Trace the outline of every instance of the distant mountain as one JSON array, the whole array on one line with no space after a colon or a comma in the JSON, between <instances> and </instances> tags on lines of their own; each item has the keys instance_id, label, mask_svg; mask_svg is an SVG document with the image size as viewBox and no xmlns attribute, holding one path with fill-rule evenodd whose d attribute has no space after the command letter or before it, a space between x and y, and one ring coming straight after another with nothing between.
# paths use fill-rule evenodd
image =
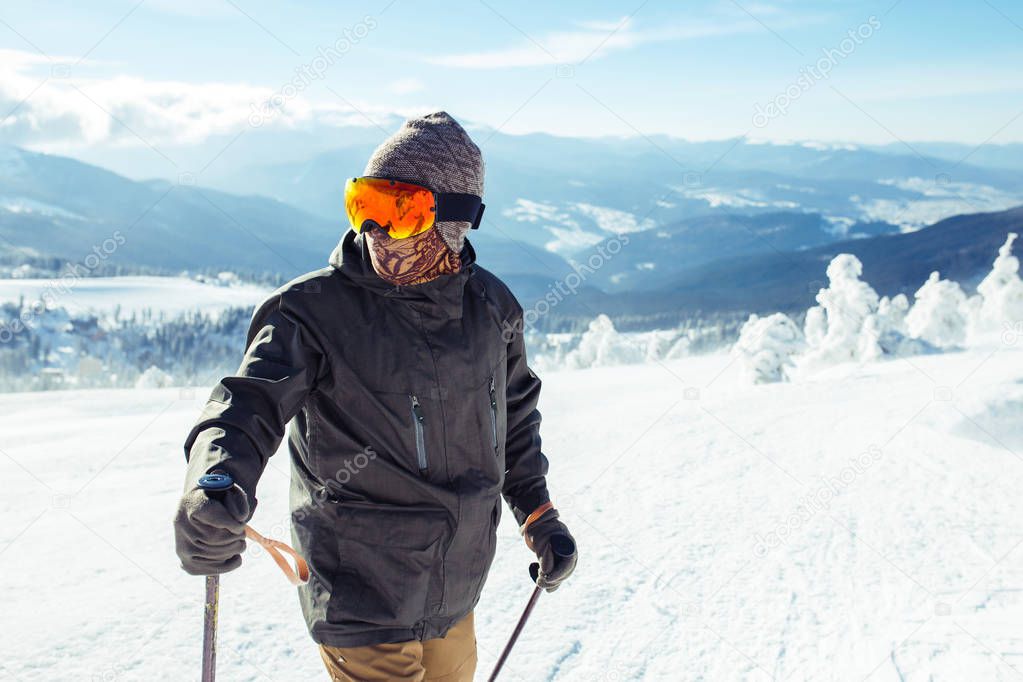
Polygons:
<instances>
[{"instance_id":1,"label":"distant mountain","mask_svg":"<svg viewBox=\"0 0 1023 682\"><path fill-rule=\"evenodd\" d=\"M734 139L696 142L663 135L627 137L575 138L544 134L512 135L466 122L487 163L486 195L488 227L480 234L519 241L564 257L578 258L600 242L619 233L633 233L709 215L791 213L816 213L837 227L882 221L910 231L956 214L1003 210L1023 203L1023 163L1017 147L988 145L973 150L967 145L925 144L877 146L839 145L808 142L783 144ZM361 173L373 148L402 123L399 116L385 116L366 126L318 121L296 129L274 124L220 135L185 145L162 145L158 155L146 146L78 151L83 158L134 178L160 177L176 184L182 172L196 175L200 185L231 194L264 196L336 224L341 216L341 197L345 178Z\"/></svg>"},{"instance_id":2,"label":"distant mountain","mask_svg":"<svg viewBox=\"0 0 1023 682\"><path fill-rule=\"evenodd\" d=\"M1023 170L1023 143L987 143L979 145L945 142L915 142L911 145L922 154L956 163L967 161L973 165L999 169ZM903 153L907 150L903 143L894 143L876 148L880 151L888 153Z\"/></svg>"},{"instance_id":3,"label":"distant mountain","mask_svg":"<svg viewBox=\"0 0 1023 682\"><path fill-rule=\"evenodd\" d=\"M504 148L510 138L495 136L487 142L502 151L487 180L497 189L488 194L488 213L481 230L470 235L482 263L507 281L527 309L545 310L537 325L546 329L574 328L601 312L630 328L665 327L689 318L774 310L800 311L811 304L830 258L841 252L855 253L865 262L865 276L881 293L914 292L933 268L964 282L986 271L1009 230L1023 231L1023 209L958 216L914 232L895 234L901 227L881 221L857 221L799 207L771 211L764 204L722 203L700 212L674 195L654 212L641 213L639 197L650 197L643 170L612 177L613 154L565 138L552 139L542 155L530 156L530 143L514 150ZM239 194L163 181L137 181L70 159L0 146L0 255L5 262L56 260L83 262L99 248L107 263L166 272L227 269L244 274L288 278L323 265L345 226L340 214L327 218L273 198ZM803 193L827 204L842 198L843 188L872 188L876 201L898 201L911 187L857 180L795 180L761 170L721 173L766 195L770 185L778 198ZM571 248L576 265L617 232L626 231L630 243L576 283L570 262L543 246L553 240ZM306 169L316 182L293 178L296 193L327 187L323 179L337 163L353 164L367 152L354 144L349 157L322 155ZM625 149L617 160L622 169L663 164L663 154L643 152L625 141L601 140L604 150ZM545 176L530 166L530 159L554 170ZM501 197L518 196L512 207L501 212ZM538 200L524 203L520 195L533 191ZM981 192L968 195L970 203L983 203Z\"/></svg>"},{"instance_id":4,"label":"distant mountain","mask_svg":"<svg viewBox=\"0 0 1023 682\"><path fill-rule=\"evenodd\" d=\"M836 224L887 222L911 230L951 215L980 210L1001 210L1023 202L1023 169L978 167L972 157L960 164L937 156L919 155L906 148L878 149L810 144L760 144L742 140L691 142L665 136L641 138L566 138L544 134L508 135L485 128L472 131L482 148L487 165L486 200L490 222L501 234L565 256L577 256L611 235L671 224L705 215L793 212L818 213ZM306 158L243 165L233 170L227 162L219 159L215 186L228 191L266 195L329 219L340 214L343 180L361 172L377 140L361 129L356 135L340 130L323 141L329 150Z\"/></svg>"},{"instance_id":5,"label":"distant mountain","mask_svg":"<svg viewBox=\"0 0 1023 682\"><path fill-rule=\"evenodd\" d=\"M833 223L814 213L781 212L750 215L727 213L695 217L669 225L626 235L629 243L611 258L596 272L592 282L607 291L620 291L632 289L657 289L697 266L722 259L771 252L798 251L848 238L862 238L899 232L896 226L880 222L849 225ZM606 252L614 247L608 239L597 248Z\"/></svg>"},{"instance_id":6,"label":"distant mountain","mask_svg":"<svg viewBox=\"0 0 1023 682\"><path fill-rule=\"evenodd\" d=\"M939 271L942 276L969 285L989 270L1008 232L1023 230L1023 206L1008 211L955 216L913 233L880 236L870 239L839 242L801 252L785 253L767 253L747 259L730 259L694 269L674 281L664 292L703 305L764 310L766 306L786 310L801 310L811 304L818 289L826 284L825 269L829 261L838 253L851 253L861 260L864 267L863 278L882 295L904 293L910 296L922 285L932 271ZM1023 256L1023 248L1017 245L1016 251Z\"/></svg>"},{"instance_id":7,"label":"distant mountain","mask_svg":"<svg viewBox=\"0 0 1023 682\"><path fill-rule=\"evenodd\" d=\"M328 220L275 200L253 195L239 196L210 189L158 181L138 182L72 159L4 147L0 149L0 249L21 257L27 255L52 256L81 263L98 249L104 263L142 266L165 271L224 269L246 274L275 273L286 279L322 266L347 225L342 215ZM471 235L481 263L510 280L533 277L553 279L552 273L567 270L567 262L544 250L511 241L485 229Z\"/></svg>"},{"instance_id":8,"label":"distant mountain","mask_svg":"<svg viewBox=\"0 0 1023 682\"><path fill-rule=\"evenodd\" d=\"M854 253L864 264L863 279L882 295L906 294L911 297L933 271L970 287L988 272L1008 232L1023 232L1023 206L1006 211L955 216L913 233L894 234L837 242L801 251L770 251L749 256L728 258L693 267L656 291L613 294L590 292L564 300L544 323L552 328L576 326L597 311L642 327L675 324L695 315L747 314L780 311L799 314L813 304L817 291L827 285L825 271L830 260L840 253ZM1014 253L1023 258L1023 247L1017 242Z\"/></svg>"},{"instance_id":9,"label":"distant mountain","mask_svg":"<svg viewBox=\"0 0 1023 682\"><path fill-rule=\"evenodd\" d=\"M339 231L336 225L277 201L259 197L243 197L161 181L135 182L97 167L66 158L7 148L0 158L0 237L3 243L81 262L98 247L105 260L174 270L219 267L246 272L299 272L322 264Z\"/></svg>"}]
</instances>

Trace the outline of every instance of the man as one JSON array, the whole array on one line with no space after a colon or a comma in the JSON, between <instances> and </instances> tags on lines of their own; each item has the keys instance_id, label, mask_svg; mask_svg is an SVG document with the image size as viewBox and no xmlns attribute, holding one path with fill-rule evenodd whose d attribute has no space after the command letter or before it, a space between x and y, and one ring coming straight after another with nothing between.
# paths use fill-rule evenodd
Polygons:
<instances>
[{"instance_id":1,"label":"man","mask_svg":"<svg viewBox=\"0 0 1023 682\"><path fill-rule=\"evenodd\" d=\"M186 440L187 485L175 521L177 550L185 570L196 575L220 574L240 566L244 527L256 505L256 484L268 459L281 443L290 420L291 498L294 543L310 564L312 578L298 593L308 626L333 680L469 681L477 665L472 615L493 558L502 494L539 562L538 584L553 592L575 568L575 543L550 502L545 477L549 465L540 448L539 380L526 365L521 307L501 280L477 265L466 234L481 218L484 168L480 151L456 120L441 112L408 121L373 153L361 178L349 180L344 194L351 228L330 257L330 267L307 274L280 289L257 309L248 335L248 348L238 373L218 383L201 418ZM237 484L225 494L209 495L195 484L201 474L228 472Z\"/></svg>"}]
</instances>

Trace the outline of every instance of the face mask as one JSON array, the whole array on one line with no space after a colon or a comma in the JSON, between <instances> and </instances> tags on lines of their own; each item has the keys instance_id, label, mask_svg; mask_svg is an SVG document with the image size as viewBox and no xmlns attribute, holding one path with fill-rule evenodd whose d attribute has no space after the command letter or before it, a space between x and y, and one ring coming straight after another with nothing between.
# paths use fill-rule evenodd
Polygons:
<instances>
[{"instance_id":1,"label":"face mask","mask_svg":"<svg viewBox=\"0 0 1023 682\"><path fill-rule=\"evenodd\" d=\"M369 248L371 261L375 271L384 280L397 286L407 286L426 283L443 275L458 273L461 266L459 255L453 252L443 240L436 229L430 229L422 233L403 239L395 239L380 230L374 230L365 234Z\"/></svg>"}]
</instances>

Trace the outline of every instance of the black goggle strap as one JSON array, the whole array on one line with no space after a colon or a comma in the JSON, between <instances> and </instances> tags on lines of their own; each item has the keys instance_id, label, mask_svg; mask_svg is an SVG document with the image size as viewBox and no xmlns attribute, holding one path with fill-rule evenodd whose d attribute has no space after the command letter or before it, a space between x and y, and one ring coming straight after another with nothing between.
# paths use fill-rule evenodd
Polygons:
<instances>
[{"instance_id":1,"label":"black goggle strap","mask_svg":"<svg viewBox=\"0 0 1023 682\"><path fill-rule=\"evenodd\" d=\"M437 209L436 222L471 222L471 229L478 229L485 209L480 197L471 194L449 193L439 193L436 195Z\"/></svg>"}]
</instances>

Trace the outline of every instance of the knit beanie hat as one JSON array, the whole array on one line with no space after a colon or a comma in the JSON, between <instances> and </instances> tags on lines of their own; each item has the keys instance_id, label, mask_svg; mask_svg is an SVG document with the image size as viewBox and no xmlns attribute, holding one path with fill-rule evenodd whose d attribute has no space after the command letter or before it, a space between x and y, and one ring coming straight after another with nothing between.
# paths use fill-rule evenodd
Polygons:
<instances>
[{"instance_id":1,"label":"knit beanie hat","mask_svg":"<svg viewBox=\"0 0 1023 682\"><path fill-rule=\"evenodd\" d=\"M397 132L385 141L374 151L365 168L364 175L392 178L426 186L438 193L461 193L483 197L484 165L480 150L460 124L445 112L435 112L422 117L408 119ZM461 252L466 234L471 227L469 222L449 222L436 222L434 227L447 245L456 254Z\"/></svg>"}]
</instances>

